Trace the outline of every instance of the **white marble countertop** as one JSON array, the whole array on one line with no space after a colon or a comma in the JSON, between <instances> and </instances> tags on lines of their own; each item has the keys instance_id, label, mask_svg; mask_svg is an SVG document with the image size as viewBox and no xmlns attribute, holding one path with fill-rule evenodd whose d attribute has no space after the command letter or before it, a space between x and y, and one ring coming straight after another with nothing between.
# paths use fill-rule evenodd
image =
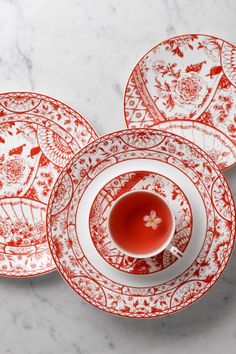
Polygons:
<instances>
[{"instance_id":1,"label":"white marble countertop","mask_svg":"<svg viewBox=\"0 0 236 354\"><path fill-rule=\"evenodd\" d=\"M33 90L59 99L76 109L93 124L98 133L102 134L125 127L123 116L123 94L128 75L139 58L150 48L163 39L177 34L198 32L215 35L236 44L236 29L235 24L236 4L234 0L86 0L0 0L0 91ZM223 276L210 293L188 309L169 317L153 320L135 320L118 318L93 308L75 295L55 271L48 275L30 279L14 279L0 278L0 330L1 346L0 353L27 354L71 354L142 353L183 354L233 352L236 345L236 261L235 250L229 265ZM225 173L236 195L236 166Z\"/></svg>"}]
</instances>

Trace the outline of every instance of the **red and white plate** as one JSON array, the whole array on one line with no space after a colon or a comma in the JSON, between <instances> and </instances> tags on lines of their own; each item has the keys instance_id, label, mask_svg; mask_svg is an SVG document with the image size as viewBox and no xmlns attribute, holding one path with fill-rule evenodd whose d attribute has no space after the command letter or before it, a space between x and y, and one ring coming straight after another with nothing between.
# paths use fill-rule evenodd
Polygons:
<instances>
[{"instance_id":1,"label":"red and white plate","mask_svg":"<svg viewBox=\"0 0 236 354\"><path fill-rule=\"evenodd\" d=\"M36 93L24 92L0 93L0 276L22 277L43 274L55 269L55 265L52 259L48 246L46 234L46 209L49 196L53 185L59 173L69 160L83 147L98 136L82 116L68 106L50 97Z\"/></svg>"},{"instance_id":2,"label":"red and white plate","mask_svg":"<svg viewBox=\"0 0 236 354\"><path fill-rule=\"evenodd\" d=\"M142 58L135 67L130 76L125 91L124 104L126 123L129 128L152 128L163 129L185 137L198 145L211 156L222 170L228 168L236 162L236 120L235 116L236 104L236 47L221 39L209 35L189 34L168 39L154 47L146 54Z\"/></svg>"},{"instance_id":3,"label":"red and white plate","mask_svg":"<svg viewBox=\"0 0 236 354\"><path fill-rule=\"evenodd\" d=\"M48 203L47 218L48 241L56 266L65 280L77 293L94 306L113 314L135 318L157 317L173 313L187 307L206 293L215 283L226 266L233 247L235 235L235 208L231 192L224 177L216 165L200 148L183 138L165 131L144 129L132 129L112 133L96 140L77 153L60 174L54 186ZM141 261L122 255L112 244L108 234L106 220L110 207L121 194L131 189L145 189L155 191L167 199L174 211L178 227L173 241L184 252L183 258L176 260L167 250L158 256Z\"/></svg>"}]
</instances>

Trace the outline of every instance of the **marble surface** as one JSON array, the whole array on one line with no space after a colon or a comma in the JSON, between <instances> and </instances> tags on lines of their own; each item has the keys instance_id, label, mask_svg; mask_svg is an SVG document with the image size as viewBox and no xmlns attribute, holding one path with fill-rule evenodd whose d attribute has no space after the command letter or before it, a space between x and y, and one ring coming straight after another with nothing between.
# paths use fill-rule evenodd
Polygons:
<instances>
[{"instance_id":1,"label":"marble surface","mask_svg":"<svg viewBox=\"0 0 236 354\"><path fill-rule=\"evenodd\" d=\"M99 134L102 134L125 127L123 116L123 94L125 85L131 70L138 59L150 48L160 41L170 36L188 32L195 32L213 34L236 44L236 30L235 26L236 4L235 0L145 0L47 0L0 0L0 91L32 90L58 98L76 109L92 123ZM138 353L186 354L203 353L231 353L236 345L236 255L234 251L229 265L221 279L209 293L190 308L172 316L155 320L133 320L114 317L91 307L73 293L56 272L38 278L14 280L5 278L0 278L0 323L1 353L26 354L43 354ZM236 195L236 166L225 173Z\"/></svg>"}]
</instances>

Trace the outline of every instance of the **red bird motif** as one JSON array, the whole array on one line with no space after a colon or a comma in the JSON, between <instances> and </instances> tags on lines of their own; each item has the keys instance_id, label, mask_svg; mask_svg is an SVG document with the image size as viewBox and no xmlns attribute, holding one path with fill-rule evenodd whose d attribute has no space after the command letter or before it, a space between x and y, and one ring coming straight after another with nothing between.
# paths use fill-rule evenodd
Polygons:
<instances>
[{"instance_id":1,"label":"red bird motif","mask_svg":"<svg viewBox=\"0 0 236 354\"><path fill-rule=\"evenodd\" d=\"M10 150L8 154L10 155L8 156L17 155L21 155L24 147L27 145L25 144L22 145L17 147Z\"/></svg>"},{"instance_id":2,"label":"red bird motif","mask_svg":"<svg viewBox=\"0 0 236 354\"><path fill-rule=\"evenodd\" d=\"M30 155L27 156L32 158L36 155L39 154L40 150L41 151L39 146L35 147L30 150Z\"/></svg>"},{"instance_id":3,"label":"red bird motif","mask_svg":"<svg viewBox=\"0 0 236 354\"><path fill-rule=\"evenodd\" d=\"M201 62L196 64L194 64L187 66L185 72L186 70L186 73L192 72L196 72L199 73L201 71L203 64L206 64L206 61Z\"/></svg>"},{"instance_id":4,"label":"red bird motif","mask_svg":"<svg viewBox=\"0 0 236 354\"><path fill-rule=\"evenodd\" d=\"M217 75L223 71L221 70L223 70L221 66L214 66L216 67L212 67L210 70L210 73L206 76L210 76L211 80L215 75Z\"/></svg>"}]
</instances>

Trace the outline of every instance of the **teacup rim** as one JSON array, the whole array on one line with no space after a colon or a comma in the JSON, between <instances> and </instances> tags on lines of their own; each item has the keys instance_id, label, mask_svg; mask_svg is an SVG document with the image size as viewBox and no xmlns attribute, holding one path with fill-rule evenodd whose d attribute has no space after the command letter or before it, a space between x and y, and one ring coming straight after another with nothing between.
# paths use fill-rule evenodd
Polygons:
<instances>
[{"instance_id":1,"label":"teacup rim","mask_svg":"<svg viewBox=\"0 0 236 354\"><path fill-rule=\"evenodd\" d=\"M156 256L166 249L171 242L175 233L176 222L174 213L168 201L161 196L157 193L153 191L145 190L140 190L139 189L130 191L124 193L115 200L114 204L110 207L107 218L107 226L110 238L119 251L128 256L133 258L137 258L141 259L148 258ZM133 253L125 250L119 245L117 243L114 239L111 232L109 225L109 221L111 213L112 210L115 206L121 199L129 194L137 193L138 192L142 192L152 194L159 197L168 207L171 213L173 223L171 231L168 238L164 244L160 247L152 252L140 254Z\"/></svg>"}]
</instances>

